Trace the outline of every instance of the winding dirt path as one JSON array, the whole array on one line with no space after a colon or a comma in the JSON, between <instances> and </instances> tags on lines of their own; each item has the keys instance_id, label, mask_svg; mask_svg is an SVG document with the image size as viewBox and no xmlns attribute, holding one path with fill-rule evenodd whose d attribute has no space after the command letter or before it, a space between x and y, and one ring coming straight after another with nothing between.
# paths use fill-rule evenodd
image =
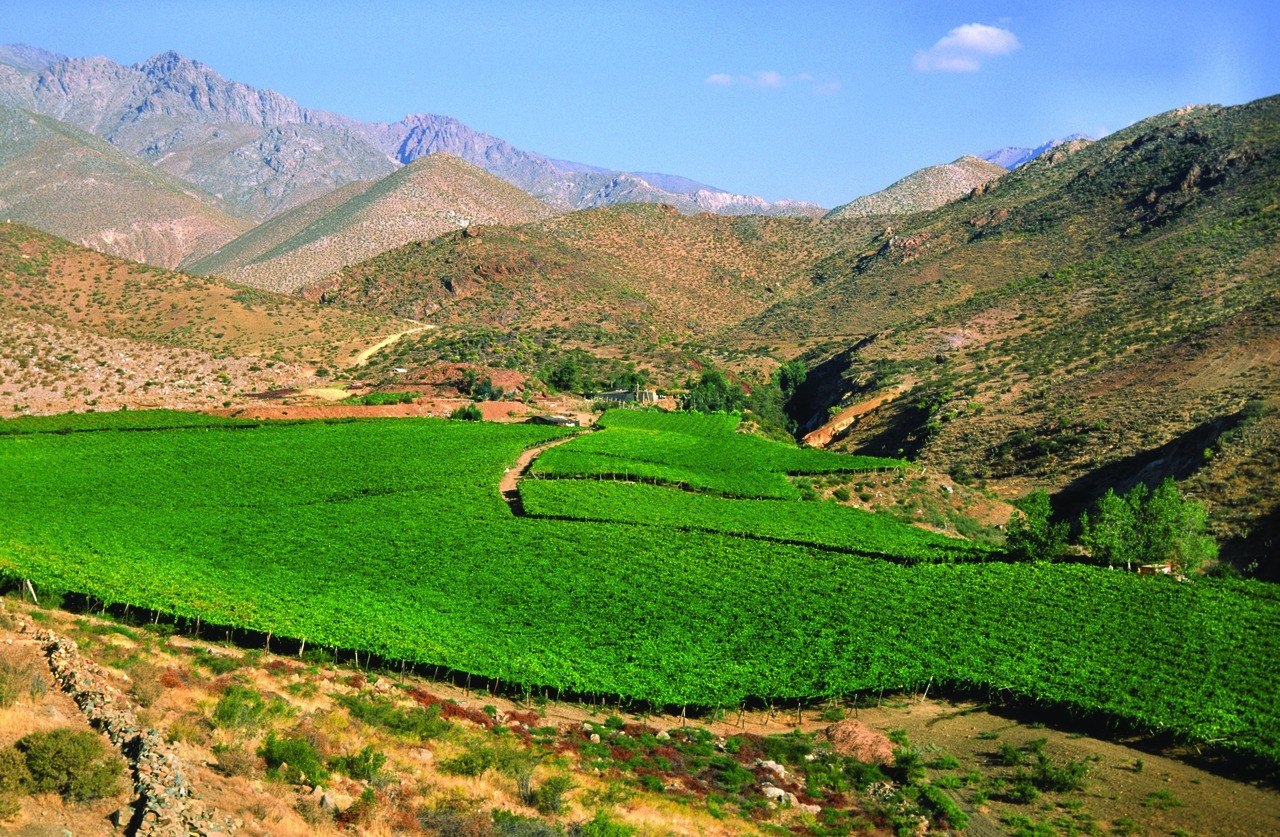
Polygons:
<instances>
[{"instance_id":1,"label":"winding dirt path","mask_svg":"<svg viewBox=\"0 0 1280 837\"><path fill-rule=\"evenodd\" d=\"M575 433L523 451L518 458L515 465L505 471L499 485L501 495L515 516L526 516L519 493L518 482L529 470L537 457L547 450L577 438L580 434Z\"/></svg>"},{"instance_id":2,"label":"winding dirt path","mask_svg":"<svg viewBox=\"0 0 1280 837\"><path fill-rule=\"evenodd\" d=\"M356 355L351 365L357 367L366 365L373 355L379 351L397 342L404 337L419 332L436 328L433 324L424 324L419 326L388 336Z\"/></svg>"}]
</instances>

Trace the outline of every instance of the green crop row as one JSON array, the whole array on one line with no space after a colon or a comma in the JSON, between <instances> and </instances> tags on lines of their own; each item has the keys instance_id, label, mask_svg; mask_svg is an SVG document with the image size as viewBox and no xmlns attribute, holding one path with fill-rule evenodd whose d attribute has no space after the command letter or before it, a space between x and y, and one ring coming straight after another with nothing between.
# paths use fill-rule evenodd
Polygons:
<instances>
[{"instance_id":1,"label":"green crop row","mask_svg":"<svg viewBox=\"0 0 1280 837\"><path fill-rule=\"evenodd\" d=\"M1280 593L1263 583L1209 579L1187 583L1071 564L921 564L916 566L699 531L514 517L497 492L498 480L523 449L561 435L559 429L421 419L301 424L241 428L0 436L0 571L31 579L38 589L62 589L218 623L453 668L511 683L620 695L665 704L732 705L748 697L808 698L939 684L983 688L1209 740L1280 763L1280 647Z\"/></svg>"},{"instance_id":2,"label":"green crop row","mask_svg":"<svg viewBox=\"0 0 1280 837\"><path fill-rule=\"evenodd\" d=\"M122 411L71 413L47 416L26 416L0 421L0 436L39 433L65 433L104 430L156 430L201 427L240 427L261 425L261 421L246 419L234 419L186 411L168 410Z\"/></svg>"},{"instance_id":3,"label":"green crop row","mask_svg":"<svg viewBox=\"0 0 1280 837\"><path fill-rule=\"evenodd\" d=\"M862 554L890 557L912 563L922 561L978 561L991 558L991 550L966 541L929 532L885 516L828 502L736 499L679 491L666 487L620 482L566 479L523 480L520 491L524 509L534 515L700 530L782 541Z\"/></svg>"},{"instance_id":4,"label":"green crop row","mask_svg":"<svg viewBox=\"0 0 1280 837\"><path fill-rule=\"evenodd\" d=\"M847 455L799 447L735 431L739 417L725 414L661 413L655 411L611 410L600 419L602 431L582 436L541 455L530 472L535 475L601 477L605 476L679 485L731 496L763 498L794 499L801 495L786 475L860 471L903 467L901 460Z\"/></svg>"}]
</instances>

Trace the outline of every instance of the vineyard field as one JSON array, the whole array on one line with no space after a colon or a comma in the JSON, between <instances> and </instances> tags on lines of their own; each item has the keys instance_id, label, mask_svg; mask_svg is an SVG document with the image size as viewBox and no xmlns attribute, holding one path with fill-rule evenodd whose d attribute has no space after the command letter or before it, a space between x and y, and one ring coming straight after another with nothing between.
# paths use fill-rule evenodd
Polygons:
<instances>
[{"instance_id":1,"label":"vineyard field","mask_svg":"<svg viewBox=\"0 0 1280 837\"><path fill-rule=\"evenodd\" d=\"M989 560L993 550L966 541L929 532L881 515L828 502L735 499L637 483L568 479L525 479L520 490L525 511L540 516L613 522L691 530L704 530L755 538L771 539L860 554L891 557L908 563Z\"/></svg>"},{"instance_id":2,"label":"vineyard field","mask_svg":"<svg viewBox=\"0 0 1280 837\"><path fill-rule=\"evenodd\" d=\"M900 468L906 463L891 459L845 455L810 449L737 432L738 417L724 414L666 414L648 411L613 410L604 414L599 425L604 431L583 436L544 454L536 462L532 472L536 476L561 477L612 477L683 486L730 496L753 498L796 499L801 495L786 475L865 471L878 468Z\"/></svg>"},{"instance_id":3,"label":"vineyard field","mask_svg":"<svg viewBox=\"0 0 1280 837\"><path fill-rule=\"evenodd\" d=\"M1186 583L1073 564L954 563L914 565L679 528L514 517L498 491L499 479L524 449L561 437L558 428L421 419L77 432L52 424L43 432L0 434L0 570L44 590L70 590L188 617L474 673L508 683L626 696L668 705L731 706L749 697L784 699L955 685L1092 713L1208 741L1280 764L1280 593L1265 583L1205 578ZM759 453L753 464L779 476L792 468L835 469L833 455L778 451L740 433L704 434L719 446L698 461L695 434L619 425L608 415L607 428L546 452L587 444L622 458L658 455L664 443L688 470L727 487L740 463L724 458L732 446Z\"/></svg>"}]
</instances>

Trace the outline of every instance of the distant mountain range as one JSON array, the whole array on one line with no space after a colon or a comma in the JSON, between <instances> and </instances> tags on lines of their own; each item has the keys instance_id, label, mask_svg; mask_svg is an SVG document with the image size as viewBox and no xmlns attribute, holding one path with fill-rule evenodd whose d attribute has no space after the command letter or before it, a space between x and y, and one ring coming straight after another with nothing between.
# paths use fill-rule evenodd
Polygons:
<instances>
[{"instance_id":1,"label":"distant mountain range","mask_svg":"<svg viewBox=\"0 0 1280 837\"><path fill-rule=\"evenodd\" d=\"M985 152L977 156L984 160L994 163L1008 170L1013 170L1038 157L1050 150L1065 144L1080 141L1092 142L1096 139L1082 133L1076 133L1065 137L1050 140L1036 147L1023 147L1011 146Z\"/></svg>"},{"instance_id":2,"label":"distant mountain range","mask_svg":"<svg viewBox=\"0 0 1280 837\"><path fill-rule=\"evenodd\" d=\"M819 215L823 209L802 200L769 202L759 197L735 194L672 175L630 173L563 161L515 148L504 140L477 131L448 116L417 113L394 123L364 123L335 113L305 108L282 94L228 80L202 63L169 51L130 67L102 58L69 58L26 45L0 46L0 104L45 114L97 135L232 204L258 220L269 218L350 182L376 179L422 156L443 151L488 171L561 211L636 201L668 203L687 213Z\"/></svg>"},{"instance_id":3,"label":"distant mountain range","mask_svg":"<svg viewBox=\"0 0 1280 837\"><path fill-rule=\"evenodd\" d=\"M897 181L879 192L858 198L831 211L827 217L832 218L860 217L878 215L909 214L932 210L965 196L975 189L1007 173L1006 169L996 164L971 156L964 156L951 163L927 167Z\"/></svg>"}]
</instances>

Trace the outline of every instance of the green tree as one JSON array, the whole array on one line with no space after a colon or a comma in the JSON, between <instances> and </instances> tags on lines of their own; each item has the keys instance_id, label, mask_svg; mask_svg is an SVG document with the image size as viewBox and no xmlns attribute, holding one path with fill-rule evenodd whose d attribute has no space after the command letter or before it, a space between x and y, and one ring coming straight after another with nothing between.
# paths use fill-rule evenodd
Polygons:
<instances>
[{"instance_id":1,"label":"green tree","mask_svg":"<svg viewBox=\"0 0 1280 837\"><path fill-rule=\"evenodd\" d=\"M1200 502L1184 498L1172 477L1163 480L1150 495L1143 507L1140 522L1142 546L1147 563L1169 562L1181 572L1191 572L1218 556L1218 544L1206 532L1207 512Z\"/></svg>"},{"instance_id":2,"label":"green tree","mask_svg":"<svg viewBox=\"0 0 1280 837\"><path fill-rule=\"evenodd\" d=\"M545 380L549 385L560 391L578 391L582 384L582 371L577 361L572 357L563 357L546 373Z\"/></svg>"},{"instance_id":3,"label":"green tree","mask_svg":"<svg viewBox=\"0 0 1280 837\"><path fill-rule=\"evenodd\" d=\"M1137 514L1129 498L1117 495L1112 488L1098 501L1093 511L1081 516L1081 543L1095 559L1112 566L1124 565L1131 570L1133 562L1138 555L1140 543Z\"/></svg>"},{"instance_id":4,"label":"green tree","mask_svg":"<svg viewBox=\"0 0 1280 837\"><path fill-rule=\"evenodd\" d=\"M1052 522L1052 507L1048 494L1043 490L1036 490L1015 504L1024 514L1012 516L1008 526L1006 542L1007 551L1019 560L1034 561L1055 561L1063 555L1067 543L1068 529L1066 522Z\"/></svg>"},{"instance_id":5,"label":"green tree","mask_svg":"<svg viewBox=\"0 0 1280 837\"><path fill-rule=\"evenodd\" d=\"M1200 502L1184 498L1173 478L1167 478L1152 491L1140 483L1122 497L1109 490L1081 520L1082 528L1081 542L1095 558L1113 565L1123 564L1131 569L1132 564L1169 563L1182 572L1190 572L1218 556L1218 544L1206 532L1207 512Z\"/></svg>"},{"instance_id":6,"label":"green tree","mask_svg":"<svg viewBox=\"0 0 1280 837\"><path fill-rule=\"evenodd\" d=\"M744 405L746 398L741 386L732 382L719 370L707 370L696 383L691 383L685 401L686 409L702 412L729 411L740 410Z\"/></svg>"}]
</instances>

